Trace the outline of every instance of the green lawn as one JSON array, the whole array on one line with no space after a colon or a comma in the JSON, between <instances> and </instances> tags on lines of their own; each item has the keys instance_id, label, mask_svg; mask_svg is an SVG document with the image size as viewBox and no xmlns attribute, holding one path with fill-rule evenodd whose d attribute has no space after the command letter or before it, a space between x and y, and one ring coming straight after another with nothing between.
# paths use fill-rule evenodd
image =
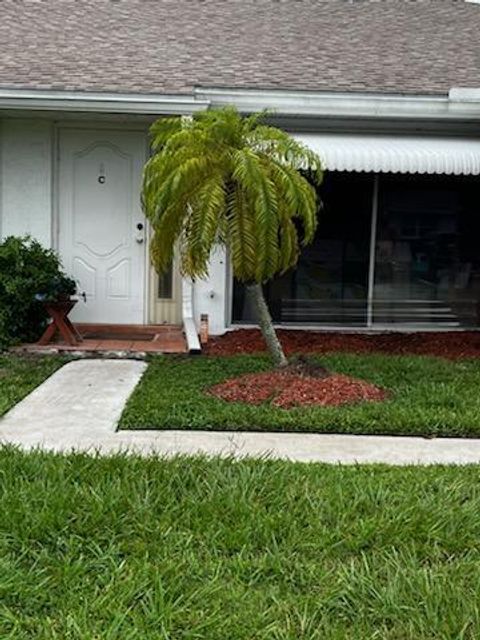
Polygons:
<instances>
[{"instance_id":1,"label":"green lawn","mask_svg":"<svg viewBox=\"0 0 480 640\"><path fill-rule=\"evenodd\" d=\"M279 462L206 460L202 458L144 459L133 457L94 458L83 455L22 454L11 449L0 449L0 637L4 640L375 640L476 640L480 635L480 488L478 467L391 468L368 466L347 467Z\"/></svg>"},{"instance_id":2,"label":"green lawn","mask_svg":"<svg viewBox=\"0 0 480 640\"><path fill-rule=\"evenodd\" d=\"M450 362L437 358L416 356L360 355L334 353L320 359L332 370L362 378L391 390L392 398L383 403L367 403L335 408L298 408L286 410L266 405L255 407L237 403L228 403L205 394L208 387L225 379L246 373L266 369L269 365L268 358L261 356L208 357L152 357L148 370L127 404L121 420L121 428L162 429L209 429L264 430L439 436L480 436L480 360Z\"/></svg>"},{"instance_id":3,"label":"green lawn","mask_svg":"<svg viewBox=\"0 0 480 640\"><path fill-rule=\"evenodd\" d=\"M58 357L30 356L25 356L5 354L0 354L0 417L67 361L65 358Z\"/></svg>"}]
</instances>

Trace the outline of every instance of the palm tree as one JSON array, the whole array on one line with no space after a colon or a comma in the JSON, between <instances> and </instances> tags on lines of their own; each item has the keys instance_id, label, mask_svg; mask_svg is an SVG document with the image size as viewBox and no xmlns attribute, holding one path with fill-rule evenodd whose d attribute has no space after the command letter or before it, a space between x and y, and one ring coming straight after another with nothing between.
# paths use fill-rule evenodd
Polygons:
<instances>
[{"instance_id":1,"label":"palm tree","mask_svg":"<svg viewBox=\"0 0 480 640\"><path fill-rule=\"evenodd\" d=\"M263 293L262 284L296 265L301 245L312 241L316 229L318 204L315 188L299 171L307 171L313 182L319 184L322 178L321 161L317 155L292 138L289 134L264 123L264 113L243 118L234 107L203 112L192 117L161 118L151 126L153 155L145 165L142 198L145 213L152 225L151 258L154 266L160 274L169 268L176 247L179 252L181 273L194 279L207 276L210 254L217 243L223 244L229 252L234 276L245 284L256 310L261 331L276 366L286 366L287 360L275 331Z\"/></svg>"}]
</instances>

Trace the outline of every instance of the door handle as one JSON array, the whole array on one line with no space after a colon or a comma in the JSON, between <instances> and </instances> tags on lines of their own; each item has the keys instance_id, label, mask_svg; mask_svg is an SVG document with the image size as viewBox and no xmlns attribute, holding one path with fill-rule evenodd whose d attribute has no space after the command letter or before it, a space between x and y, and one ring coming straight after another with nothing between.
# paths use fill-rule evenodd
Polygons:
<instances>
[{"instance_id":1,"label":"door handle","mask_svg":"<svg viewBox=\"0 0 480 640\"><path fill-rule=\"evenodd\" d=\"M136 224L136 232L135 239L138 244L142 244L144 241L144 224L140 222Z\"/></svg>"}]
</instances>

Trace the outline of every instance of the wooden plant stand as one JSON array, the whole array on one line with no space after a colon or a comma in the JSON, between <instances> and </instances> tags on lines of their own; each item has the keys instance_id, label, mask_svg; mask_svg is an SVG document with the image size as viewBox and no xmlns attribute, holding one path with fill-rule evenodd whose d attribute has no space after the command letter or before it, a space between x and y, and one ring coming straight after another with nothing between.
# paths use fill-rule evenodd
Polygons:
<instances>
[{"instance_id":1,"label":"wooden plant stand","mask_svg":"<svg viewBox=\"0 0 480 640\"><path fill-rule=\"evenodd\" d=\"M69 320L68 315L76 304L76 299L56 302L45 302L44 306L52 320L49 324L37 344L44 346L50 343L58 331L68 345L73 346L79 345L83 340L81 335Z\"/></svg>"}]
</instances>

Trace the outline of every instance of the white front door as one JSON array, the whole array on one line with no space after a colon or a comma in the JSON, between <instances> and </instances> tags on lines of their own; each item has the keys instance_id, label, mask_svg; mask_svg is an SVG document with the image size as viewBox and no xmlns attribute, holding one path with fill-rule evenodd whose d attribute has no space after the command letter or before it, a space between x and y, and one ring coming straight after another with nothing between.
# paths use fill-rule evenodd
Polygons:
<instances>
[{"instance_id":1,"label":"white front door","mask_svg":"<svg viewBox=\"0 0 480 640\"><path fill-rule=\"evenodd\" d=\"M86 302L80 300L71 317L78 322L126 324L140 324L144 322L145 285L145 223L140 204L140 189L142 170L145 159L145 135L141 132L124 132L108 130L64 130L60 131L59 178L59 252L66 272L77 280L79 292L85 295Z\"/></svg>"}]
</instances>

